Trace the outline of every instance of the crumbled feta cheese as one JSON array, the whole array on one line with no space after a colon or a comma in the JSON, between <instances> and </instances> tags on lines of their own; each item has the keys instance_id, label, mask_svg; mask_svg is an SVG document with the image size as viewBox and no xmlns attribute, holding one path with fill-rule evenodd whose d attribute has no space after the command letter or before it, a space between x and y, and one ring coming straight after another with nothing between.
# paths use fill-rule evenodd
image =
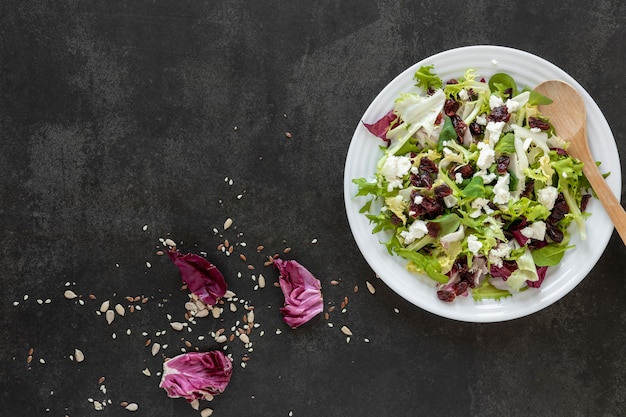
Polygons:
<instances>
[{"instance_id":1,"label":"crumbled feta cheese","mask_svg":"<svg viewBox=\"0 0 626 417\"><path fill-rule=\"evenodd\" d=\"M474 174L474 177L479 176L483 178L483 183L485 184L489 184L495 180L497 176L495 173L489 173L485 170L480 170Z\"/></svg>"},{"instance_id":2,"label":"crumbled feta cheese","mask_svg":"<svg viewBox=\"0 0 626 417\"><path fill-rule=\"evenodd\" d=\"M462 174L457 172L456 174L455 172L455 181L457 184L461 184L462 183L464 179L462 175Z\"/></svg>"},{"instance_id":3,"label":"crumbled feta cheese","mask_svg":"<svg viewBox=\"0 0 626 417\"><path fill-rule=\"evenodd\" d=\"M477 255L480 249L482 248L482 244L475 235L471 234L467 237L468 246L468 250L474 254L475 255Z\"/></svg>"},{"instance_id":4,"label":"crumbled feta cheese","mask_svg":"<svg viewBox=\"0 0 626 417\"><path fill-rule=\"evenodd\" d=\"M451 208L455 206L458 202L458 199L452 194L448 195L443 197L444 204L445 204L447 208Z\"/></svg>"},{"instance_id":5,"label":"crumbled feta cheese","mask_svg":"<svg viewBox=\"0 0 626 417\"><path fill-rule=\"evenodd\" d=\"M493 202L496 204L507 204L511 197L509 190L510 175L511 174L507 173L499 177L497 182L493 189L494 195Z\"/></svg>"},{"instance_id":6,"label":"crumbled feta cheese","mask_svg":"<svg viewBox=\"0 0 626 417\"><path fill-rule=\"evenodd\" d=\"M512 113L519 109L520 104L518 101L514 100L508 99L505 104L509 113Z\"/></svg>"},{"instance_id":7,"label":"crumbled feta cheese","mask_svg":"<svg viewBox=\"0 0 626 417\"><path fill-rule=\"evenodd\" d=\"M476 211L470 213L470 217L475 218L480 216L482 210L489 215L495 211L489 207L489 200L484 198L477 198L472 201L471 206Z\"/></svg>"},{"instance_id":8,"label":"crumbled feta cheese","mask_svg":"<svg viewBox=\"0 0 626 417\"><path fill-rule=\"evenodd\" d=\"M458 94L459 98L464 101L466 101L470 98L468 93L466 89L461 89Z\"/></svg>"},{"instance_id":9,"label":"crumbled feta cheese","mask_svg":"<svg viewBox=\"0 0 626 417\"><path fill-rule=\"evenodd\" d=\"M476 164L481 170L485 170L489 168L493 164L495 160L495 153L494 149L484 142L479 142L477 146L481 150Z\"/></svg>"},{"instance_id":10,"label":"crumbled feta cheese","mask_svg":"<svg viewBox=\"0 0 626 417\"><path fill-rule=\"evenodd\" d=\"M415 220L409 227L408 231L402 231L400 234L404 240L406 245L410 244L417 239L419 239L426 235L428 231L426 224L423 220Z\"/></svg>"},{"instance_id":11,"label":"crumbled feta cheese","mask_svg":"<svg viewBox=\"0 0 626 417\"><path fill-rule=\"evenodd\" d=\"M414 204L418 205L422 203L423 199L423 196L421 195L416 195L414 198Z\"/></svg>"},{"instance_id":12,"label":"crumbled feta cheese","mask_svg":"<svg viewBox=\"0 0 626 417\"><path fill-rule=\"evenodd\" d=\"M491 143L497 143L501 135L506 123L502 121L498 122L489 121L486 126L485 131L487 137Z\"/></svg>"},{"instance_id":13,"label":"crumbled feta cheese","mask_svg":"<svg viewBox=\"0 0 626 417\"><path fill-rule=\"evenodd\" d=\"M388 187L388 191L401 187L402 183L402 177L408 173L412 166L410 158L403 156L398 157L390 154L385 161L381 170L382 174L389 183Z\"/></svg>"},{"instance_id":14,"label":"crumbled feta cheese","mask_svg":"<svg viewBox=\"0 0 626 417\"><path fill-rule=\"evenodd\" d=\"M520 233L524 236L531 239L535 239L540 241L544 240L545 236L546 228L546 224L542 221L537 221L522 229L521 229Z\"/></svg>"},{"instance_id":15,"label":"crumbled feta cheese","mask_svg":"<svg viewBox=\"0 0 626 417\"><path fill-rule=\"evenodd\" d=\"M475 120L477 124L484 126L488 124L486 115L478 115Z\"/></svg>"},{"instance_id":16,"label":"crumbled feta cheese","mask_svg":"<svg viewBox=\"0 0 626 417\"><path fill-rule=\"evenodd\" d=\"M500 243L495 247L490 250L488 254L488 262L498 267L502 267L502 259L508 256L511 252L511 248L508 244L504 243Z\"/></svg>"},{"instance_id":17,"label":"crumbled feta cheese","mask_svg":"<svg viewBox=\"0 0 626 417\"><path fill-rule=\"evenodd\" d=\"M502 99L499 96L495 95L491 95L489 99L489 105L491 109L493 109L502 106L504 103Z\"/></svg>"},{"instance_id":18,"label":"crumbled feta cheese","mask_svg":"<svg viewBox=\"0 0 626 417\"><path fill-rule=\"evenodd\" d=\"M535 133L540 133L542 130L541 129L537 127L529 128L530 132Z\"/></svg>"},{"instance_id":19,"label":"crumbled feta cheese","mask_svg":"<svg viewBox=\"0 0 626 417\"><path fill-rule=\"evenodd\" d=\"M553 210L555 202L558 196L558 188L551 186L547 186L537 191L538 202L549 210Z\"/></svg>"}]
</instances>

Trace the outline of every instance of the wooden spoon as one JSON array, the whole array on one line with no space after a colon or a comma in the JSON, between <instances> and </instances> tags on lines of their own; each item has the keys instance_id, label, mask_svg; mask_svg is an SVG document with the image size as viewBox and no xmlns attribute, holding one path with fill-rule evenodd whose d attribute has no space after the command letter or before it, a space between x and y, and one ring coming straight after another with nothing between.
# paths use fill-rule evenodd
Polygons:
<instances>
[{"instance_id":1,"label":"wooden spoon","mask_svg":"<svg viewBox=\"0 0 626 417\"><path fill-rule=\"evenodd\" d=\"M570 142L567 152L573 157L578 159L584 163L583 172L605 209L625 245L626 245L626 213L620 203L606 183L600 173L588 145L586 130L586 112L583 100L579 93L568 83L557 80L549 80L539 84L534 90L553 100L552 104L539 106L540 112L548 118L561 138Z\"/></svg>"}]
</instances>

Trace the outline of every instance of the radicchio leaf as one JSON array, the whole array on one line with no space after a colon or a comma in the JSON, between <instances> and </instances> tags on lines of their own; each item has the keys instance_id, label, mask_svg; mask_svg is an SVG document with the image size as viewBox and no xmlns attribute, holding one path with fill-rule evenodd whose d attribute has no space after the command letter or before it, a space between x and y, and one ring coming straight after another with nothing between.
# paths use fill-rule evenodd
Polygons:
<instances>
[{"instance_id":1,"label":"radicchio leaf","mask_svg":"<svg viewBox=\"0 0 626 417\"><path fill-rule=\"evenodd\" d=\"M547 266L543 266L541 267L537 267L537 272L539 279L536 281L526 281L528 287L536 288L540 287L545 278L548 267Z\"/></svg>"},{"instance_id":2,"label":"radicchio leaf","mask_svg":"<svg viewBox=\"0 0 626 417\"><path fill-rule=\"evenodd\" d=\"M374 123L370 124L363 122L363 124L368 130L372 134L386 142L389 147L390 141L386 136L386 135L389 130L390 126L397 120L398 116L392 110L380 119Z\"/></svg>"},{"instance_id":3,"label":"radicchio leaf","mask_svg":"<svg viewBox=\"0 0 626 417\"><path fill-rule=\"evenodd\" d=\"M201 256L191 253L185 254L172 250L168 250L168 254L173 263L178 267L183 281L187 286L190 291L199 297L201 301L208 305L214 306L218 299L225 295L227 289L227 285L222 274L217 267Z\"/></svg>"},{"instance_id":4,"label":"radicchio leaf","mask_svg":"<svg viewBox=\"0 0 626 417\"><path fill-rule=\"evenodd\" d=\"M279 269L279 283L285 299L285 305L280 308L284 320L291 328L296 328L310 320L323 311L323 299L321 291L321 283L304 267L294 260L290 260L274 259L274 265Z\"/></svg>"},{"instance_id":5,"label":"radicchio leaf","mask_svg":"<svg viewBox=\"0 0 626 417\"><path fill-rule=\"evenodd\" d=\"M219 350L207 352L192 352L179 355L164 362L162 378L159 387L165 389L170 398L184 398L190 402L196 399L210 398L223 392L230 381L233 369L231 360Z\"/></svg>"}]
</instances>

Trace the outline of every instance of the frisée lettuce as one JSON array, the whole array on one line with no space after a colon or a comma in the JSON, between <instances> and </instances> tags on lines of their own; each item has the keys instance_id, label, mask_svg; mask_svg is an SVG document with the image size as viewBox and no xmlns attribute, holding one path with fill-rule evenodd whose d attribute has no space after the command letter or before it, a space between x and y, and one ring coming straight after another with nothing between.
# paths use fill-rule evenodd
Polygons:
<instances>
[{"instance_id":1,"label":"fris\u00e9e lettuce","mask_svg":"<svg viewBox=\"0 0 626 417\"><path fill-rule=\"evenodd\" d=\"M373 233L384 232L384 244L390 254L406 258L408 270L432 278L438 298L446 302L471 293L475 300L490 298L499 299L512 293L541 286L548 267L558 265L570 245L570 225L574 223L581 240L586 239L585 220L589 215L585 210L590 187L582 171L582 163L567 154L567 142L560 139L549 121L539 113L538 106L551 103L550 99L526 87L520 88L510 74L498 73L486 80L470 68L458 79L443 81L437 75L433 65L420 67L414 77L416 84L415 91L401 93L384 116L364 125L372 134L385 142L381 144L382 154L373 177L352 179L358 188L356 196L366 199L361 211L370 220Z\"/></svg>"}]
</instances>

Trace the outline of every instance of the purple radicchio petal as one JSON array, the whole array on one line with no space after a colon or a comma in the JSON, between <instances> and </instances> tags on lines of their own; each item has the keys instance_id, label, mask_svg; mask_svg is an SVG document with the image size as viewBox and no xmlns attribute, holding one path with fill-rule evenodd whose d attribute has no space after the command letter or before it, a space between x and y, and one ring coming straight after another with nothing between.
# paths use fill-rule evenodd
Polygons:
<instances>
[{"instance_id":1,"label":"purple radicchio petal","mask_svg":"<svg viewBox=\"0 0 626 417\"><path fill-rule=\"evenodd\" d=\"M210 398L223 392L229 383L232 375L232 363L229 358L220 351L216 350L208 352L192 352L179 355L164 362L162 378L159 387L165 389L170 398L184 398L190 402L196 399Z\"/></svg>"},{"instance_id":2,"label":"purple radicchio petal","mask_svg":"<svg viewBox=\"0 0 626 417\"><path fill-rule=\"evenodd\" d=\"M291 328L296 328L307 322L323 311L323 299L321 291L321 283L304 267L297 262L292 260L275 259L274 264L279 272L279 283L285 299L285 304L280 309L284 320Z\"/></svg>"},{"instance_id":3,"label":"purple radicchio petal","mask_svg":"<svg viewBox=\"0 0 626 417\"><path fill-rule=\"evenodd\" d=\"M386 135L393 123L397 120L398 116L392 110L373 124L370 124L363 122L363 124L368 130L372 134L386 142L389 147L390 141L386 136Z\"/></svg>"},{"instance_id":4,"label":"purple radicchio petal","mask_svg":"<svg viewBox=\"0 0 626 417\"><path fill-rule=\"evenodd\" d=\"M525 228L528 224L526 220L522 218L522 221L515 225L510 228L510 231L520 246L524 246L528 243L529 239L528 237L524 236L521 232L521 230Z\"/></svg>"},{"instance_id":5,"label":"purple radicchio petal","mask_svg":"<svg viewBox=\"0 0 626 417\"><path fill-rule=\"evenodd\" d=\"M536 267L537 272L538 276L538 280L536 281L526 281L528 287L536 288L540 287L545 278L548 267L547 266L543 266L541 267Z\"/></svg>"},{"instance_id":6,"label":"purple radicchio petal","mask_svg":"<svg viewBox=\"0 0 626 417\"><path fill-rule=\"evenodd\" d=\"M193 253L183 254L177 251L168 250L168 254L173 263L178 267L183 281L187 286L190 291L199 297L201 301L208 305L215 305L218 299L225 295L227 289L227 285L222 274L217 267L202 257Z\"/></svg>"}]
</instances>

